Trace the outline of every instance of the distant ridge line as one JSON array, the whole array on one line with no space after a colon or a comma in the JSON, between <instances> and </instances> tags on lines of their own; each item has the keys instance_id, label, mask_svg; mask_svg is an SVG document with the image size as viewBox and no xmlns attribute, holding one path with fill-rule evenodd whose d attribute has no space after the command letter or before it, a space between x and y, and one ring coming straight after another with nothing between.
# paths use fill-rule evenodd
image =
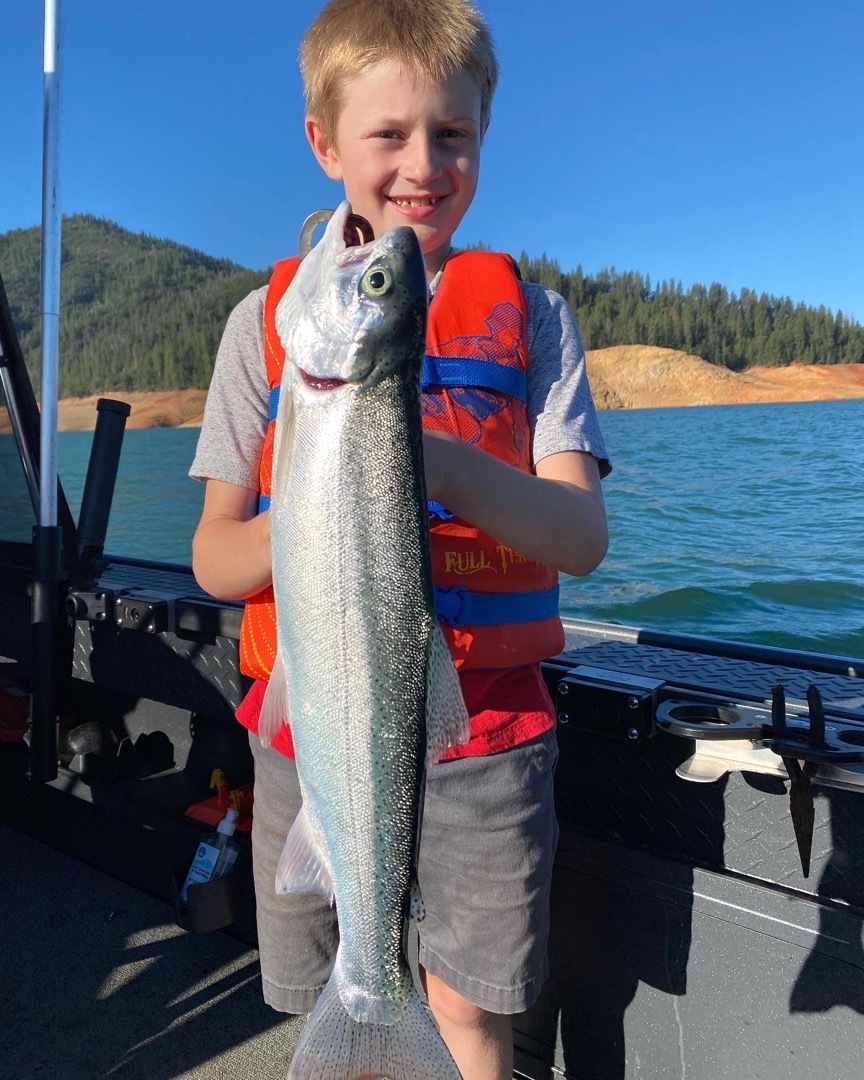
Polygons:
<instances>
[{"instance_id":1,"label":"distant ridge line","mask_svg":"<svg viewBox=\"0 0 864 1080\"><path fill-rule=\"evenodd\" d=\"M221 333L231 310L247 293L265 284L270 271L249 269L177 242L126 229L107 218L79 212L64 218L63 242L60 397L78 397L101 392L107 386L119 392L207 389ZM523 252L518 262L524 279L550 287L567 299L576 316L585 345L590 351L640 346L677 351L712 365L720 375L726 370L751 374L796 363L823 366L864 364L864 326L841 314L746 289L736 294L717 284L683 287L680 282L662 281L653 286L649 275L608 269L589 276L579 267L567 274L548 256L533 258ZM39 226L0 233L0 269L25 357L34 375L40 352L39 283ZM610 376L606 393L623 402L626 396L618 378Z\"/></svg>"}]
</instances>

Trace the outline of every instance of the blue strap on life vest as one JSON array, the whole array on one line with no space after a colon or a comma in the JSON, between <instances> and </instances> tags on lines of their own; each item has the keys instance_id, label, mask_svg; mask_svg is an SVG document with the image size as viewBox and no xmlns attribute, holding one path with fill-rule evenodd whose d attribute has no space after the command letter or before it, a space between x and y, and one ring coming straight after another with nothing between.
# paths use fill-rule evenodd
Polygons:
<instances>
[{"instance_id":1,"label":"blue strap on life vest","mask_svg":"<svg viewBox=\"0 0 864 1080\"><path fill-rule=\"evenodd\" d=\"M548 589L529 592L509 593L482 593L472 592L459 586L448 587L434 586L434 593L436 612L439 618L450 626L461 627L466 625L491 626L518 623L539 622L559 615L559 589L557 585Z\"/></svg>"},{"instance_id":2,"label":"blue strap on life vest","mask_svg":"<svg viewBox=\"0 0 864 1080\"><path fill-rule=\"evenodd\" d=\"M276 421L280 396L281 384L278 384L270 389L269 396L269 421Z\"/></svg>"},{"instance_id":3,"label":"blue strap on life vest","mask_svg":"<svg viewBox=\"0 0 864 1080\"><path fill-rule=\"evenodd\" d=\"M269 405L268 409L269 421L275 421L277 417L280 398L281 384L277 384L269 389ZM259 493L258 504L258 513L262 513L270 507L271 497Z\"/></svg>"},{"instance_id":4,"label":"blue strap on life vest","mask_svg":"<svg viewBox=\"0 0 864 1080\"><path fill-rule=\"evenodd\" d=\"M269 421L275 421L277 416L280 397L281 384L277 384L270 389L269 394ZM270 507L271 497L259 493L258 504L258 513L262 513Z\"/></svg>"},{"instance_id":5,"label":"blue strap on life vest","mask_svg":"<svg viewBox=\"0 0 864 1080\"><path fill-rule=\"evenodd\" d=\"M527 379L525 371L492 361L471 358L443 357L426 354L423 361L421 377L423 390L435 386L484 389L505 393L523 402L527 402Z\"/></svg>"},{"instance_id":6,"label":"blue strap on life vest","mask_svg":"<svg viewBox=\"0 0 864 1080\"><path fill-rule=\"evenodd\" d=\"M523 402L527 402L527 378L524 371L491 361L468 358L434 356L425 354L422 366L421 379L423 389L434 386L486 389L505 393ZM269 390L269 420L273 421L277 418L281 384L277 384Z\"/></svg>"}]
</instances>

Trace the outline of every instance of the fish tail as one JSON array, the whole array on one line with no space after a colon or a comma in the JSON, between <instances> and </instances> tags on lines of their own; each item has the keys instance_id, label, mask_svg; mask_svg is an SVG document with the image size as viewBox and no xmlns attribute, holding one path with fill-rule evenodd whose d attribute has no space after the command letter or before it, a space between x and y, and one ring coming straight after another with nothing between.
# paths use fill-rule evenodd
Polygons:
<instances>
[{"instance_id":1,"label":"fish tail","mask_svg":"<svg viewBox=\"0 0 864 1080\"><path fill-rule=\"evenodd\" d=\"M354 1021L342 1003L335 980L331 977L306 1024L291 1061L287 1080L355 1080L370 1076L385 1076L390 1080L461 1080L461 1074L452 1059L430 1013L413 986L402 1017L391 1025Z\"/></svg>"}]
</instances>

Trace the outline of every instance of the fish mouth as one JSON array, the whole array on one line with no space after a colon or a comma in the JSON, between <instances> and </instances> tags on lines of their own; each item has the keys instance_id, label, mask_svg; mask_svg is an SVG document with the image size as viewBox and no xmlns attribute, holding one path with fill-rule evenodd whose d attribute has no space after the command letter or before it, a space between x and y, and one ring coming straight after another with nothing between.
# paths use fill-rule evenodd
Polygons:
<instances>
[{"instance_id":1,"label":"fish mouth","mask_svg":"<svg viewBox=\"0 0 864 1080\"><path fill-rule=\"evenodd\" d=\"M343 230L343 238L346 248L364 246L374 241L374 231L369 221L360 215L351 212L347 215Z\"/></svg>"},{"instance_id":2,"label":"fish mouth","mask_svg":"<svg viewBox=\"0 0 864 1080\"><path fill-rule=\"evenodd\" d=\"M313 375L298 367L298 373L306 385L315 390L324 392L333 390L346 385L346 380L334 378L326 378Z\"/></svg>"}]
</instances>

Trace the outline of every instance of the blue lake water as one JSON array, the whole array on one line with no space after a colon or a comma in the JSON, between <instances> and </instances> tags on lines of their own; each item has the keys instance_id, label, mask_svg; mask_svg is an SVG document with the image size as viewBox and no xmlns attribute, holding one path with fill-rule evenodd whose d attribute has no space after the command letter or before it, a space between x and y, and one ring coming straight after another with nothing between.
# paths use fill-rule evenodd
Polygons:
<instances>
[{"instance_id":1,"label":"blue lake water","mask_svg":"<svg viewBox=\"0 0 864 1080\"><path fill-rule=\"evenodd\" d=\"M563 579L562 611L575 617L858 656L864 653L864 401L603 412L600 419L615 470L604 483L610 525L611 547L603 566L587 579ZM107 548L111 552L188 563L191 536L200 511L203 487L186 476L198 435L195 429L158 429L126 432ZM58 450L60 474L77 517L91 439L89 432L60 434Z\"/></svg>"}]
</instances>

